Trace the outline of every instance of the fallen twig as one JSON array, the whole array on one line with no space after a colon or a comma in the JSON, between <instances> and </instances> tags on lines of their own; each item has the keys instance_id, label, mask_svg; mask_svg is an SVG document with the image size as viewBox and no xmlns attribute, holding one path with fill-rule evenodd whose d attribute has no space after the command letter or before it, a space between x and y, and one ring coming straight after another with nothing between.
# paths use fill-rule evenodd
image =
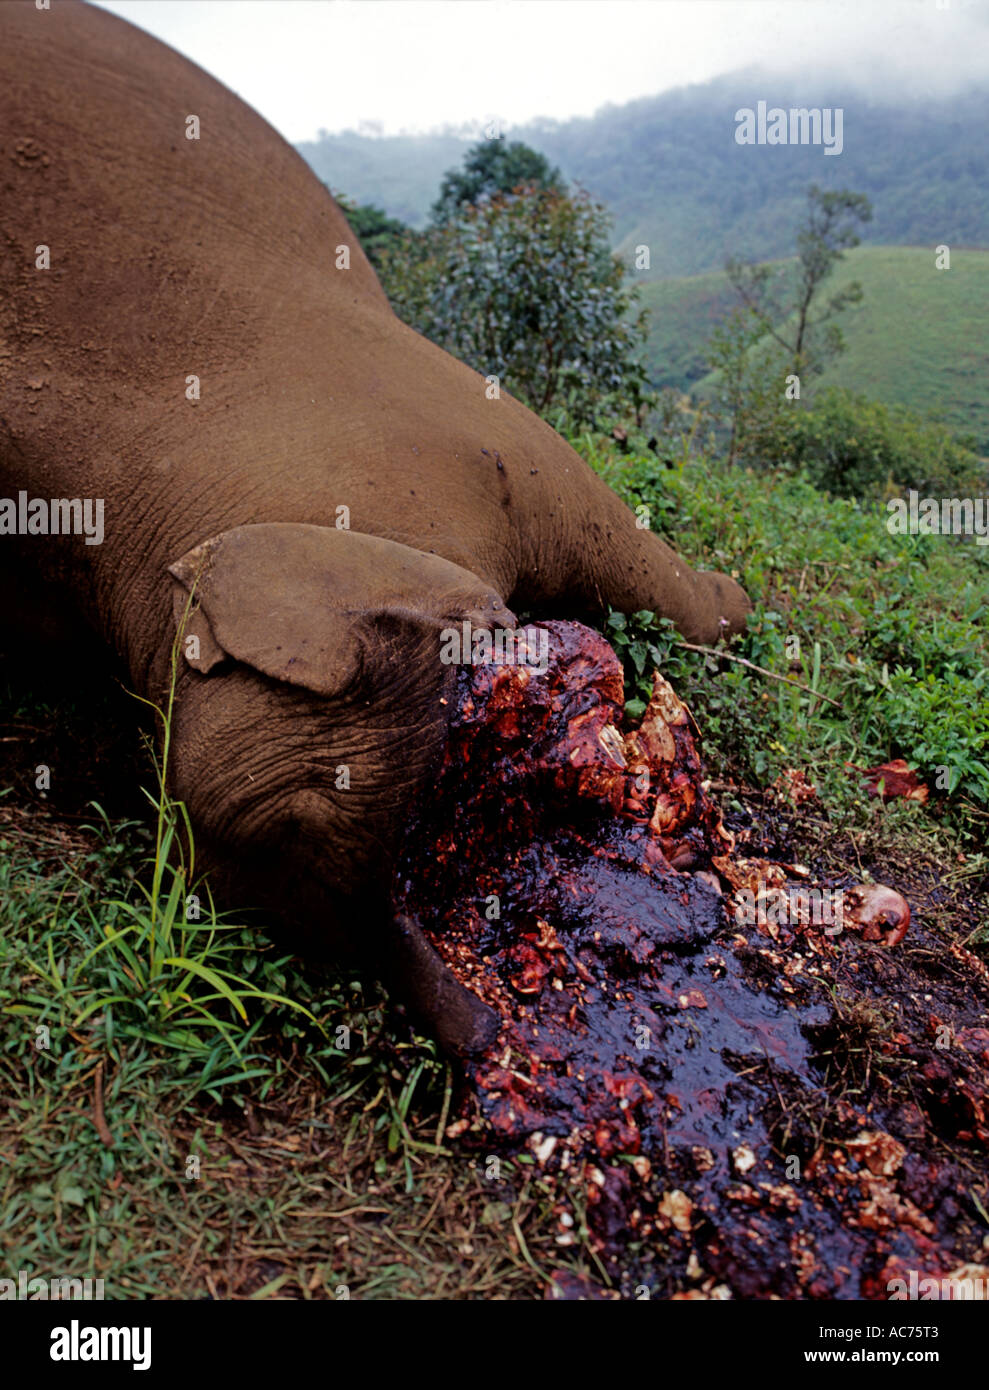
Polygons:
<instances>
[{"instance_id":1,"label":"fallen twig","mask_svg":"<svg viewBox=\"0 0 989 1390\"><path fill-rule=\"evenodd\" d=\"M839 701L827 696L807 685L764 668L746 659L721 649L681 641L677 641L672 645L685 649L726 659L742 665L772 679L795 686L818 699L828 702L838 708L842 707Z\"/></svg>"},{"instance_id":2,"label":"fallen twig","mask_svg":"<svg viewBox=\"0 0 989 1390\"><path fill-rule=\"evenodd\" d=\"M93 1122L101 1139L108 1148L114 1148L114 1139L105 1119L103 1096L103 1063L101 1062L96 1066L94 1093Z\"/></svg>"}]
</instances>

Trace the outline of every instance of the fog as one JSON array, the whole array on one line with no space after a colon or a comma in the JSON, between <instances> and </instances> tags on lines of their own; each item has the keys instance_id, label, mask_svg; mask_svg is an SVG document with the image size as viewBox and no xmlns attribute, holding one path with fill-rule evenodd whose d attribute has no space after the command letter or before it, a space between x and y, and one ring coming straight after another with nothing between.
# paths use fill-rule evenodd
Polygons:
<instances>
[{"instance_id":1,"label":"fog","mask_svg":"<svg viewBox=\"0 0 989 1390\"><path fill-rule=\"evenodd\" d=\"M989 2L979 0L869 0L562 0L99 0L102 5L176 47L240 94L293 142L357 126L388 133L488 122L520 123L541 116L563 119L755 65L774 75L863 88L879 100L948 97L989 81Z\"/></svg>"}]
</instances>

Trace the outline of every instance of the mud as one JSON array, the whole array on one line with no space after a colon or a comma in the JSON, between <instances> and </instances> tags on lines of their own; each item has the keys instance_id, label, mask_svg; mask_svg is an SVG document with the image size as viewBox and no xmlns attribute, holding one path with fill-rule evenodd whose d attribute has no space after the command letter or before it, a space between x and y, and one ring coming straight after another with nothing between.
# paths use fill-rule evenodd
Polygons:
<instances>
[{"instance_id":1,"label":"mud","mask_svg":"<svg viewBox=\"0 0 989 1390\"><path fill-rule=\"evenodd\" d=\"M747 855L706 789L692 717L660 675L639 726L624 726L621 664L603 638L576 623L548 623L551 662L543 674L521 665L464 667L443 768L409 828L396 892L401 909L416 916L446 962L502 1019L497 1044L464 1065L461 1111L448 1132L484 1152L523 1153L555 1188L559 1244L589 1246L599 1280L627 1293L640 1286L678 1298L887 1298L910 1273L938 1277L984 1259L989 1038L986 971L977 959L910 923L907 903L892 889L845 883L839 913L822 914L804 868Z\"/></svg>"}]
</instances>

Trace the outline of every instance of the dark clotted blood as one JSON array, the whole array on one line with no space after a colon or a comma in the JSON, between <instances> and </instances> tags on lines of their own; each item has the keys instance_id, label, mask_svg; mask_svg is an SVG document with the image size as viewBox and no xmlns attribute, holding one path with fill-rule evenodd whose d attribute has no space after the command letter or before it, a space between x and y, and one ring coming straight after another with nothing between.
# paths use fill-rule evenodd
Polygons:
<instances>
[{"instance_id":1,"label":"dark clotted blood","mask_svg":"<svg viewBox=\"0 0 989 1390\"><path fill-rule=\"evenodd\" d=\"M741 857L704 785L690 714L660 675L639 727L621 732L624 691L620 664L604 638L575 623L547 623L551 657L544 671L523 664L465 667L443 768L410 826L396 895L402 910L416 917L445 962L502 1020L497 1042L465 1064L466 1106L485 1143L527 1148L559 1191L560 1244L565 1247L582 1212L600 1260L616 1282L643 1282L677 1296L887 1297L886 1282L910 1268L940 1276L977 1257L979 1214L957 1156L965 1144L984 1175L987 1034L970 1027L965 1046L934 1052L930 1037L895 1031L884 1045L919 1074L912 1101L888 1099L879 1078L828 1088L837 1054L849 1046L837 1026L835 986L881 997L910 919L900 895L872 884L850 891L841 929L826 929L800 908L781 921L763 909L772 893L785 894L796 868ZM734 911L746 891L758 909L745 918ZM922 1090L925 1065L936 1097Z\"/></svg>"}]
</instances>

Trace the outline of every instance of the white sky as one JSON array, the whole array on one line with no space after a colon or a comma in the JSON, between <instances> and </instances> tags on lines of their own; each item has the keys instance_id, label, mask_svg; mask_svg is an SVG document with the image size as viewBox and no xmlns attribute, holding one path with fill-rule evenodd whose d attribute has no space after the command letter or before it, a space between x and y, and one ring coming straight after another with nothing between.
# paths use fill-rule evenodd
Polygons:
<instances>
[{"instance_id":1,"label":"white sky","mask_svg":"<svg viewBox=\"0 0 989 1390\"><path fill-rule=\"evenodd\" d=\"M319 128L335 131L376 120L386 133L499 118L515 124L542 115L564 119L756 63L785 71L812 68L902 96L950 92L973 80L989 81L989 1L939 0L99 0L100 4L168 42L236 91L293 142L313 138Z\"/></svg>"}]
</instances>

